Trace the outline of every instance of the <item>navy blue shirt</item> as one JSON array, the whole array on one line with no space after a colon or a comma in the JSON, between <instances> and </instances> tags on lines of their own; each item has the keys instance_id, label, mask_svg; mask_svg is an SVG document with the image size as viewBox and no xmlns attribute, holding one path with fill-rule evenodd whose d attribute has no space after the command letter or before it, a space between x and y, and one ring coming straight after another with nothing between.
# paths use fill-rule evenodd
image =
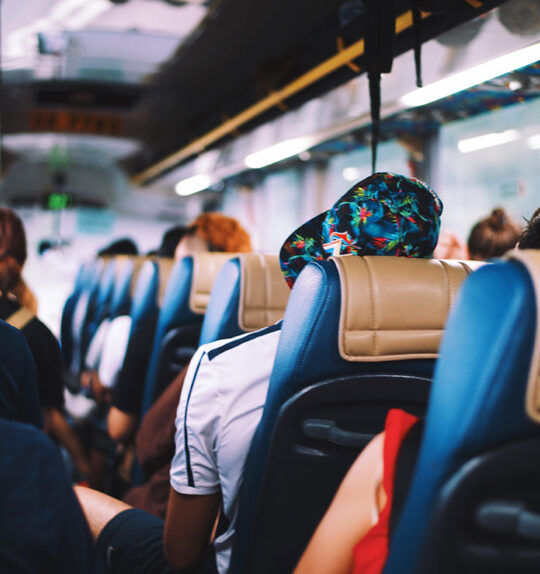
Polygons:
<instances>
[{"instance_id":1,"label":"navy blue shirt","mask_svg":"<svg viewBox=\"0 0 540 574\"><path fill-rule=\"evenodd\" d=\"M28 423L42 429L43 421L39 398L35 366L31 352L23 334L0 319L0 418Z\"/></svg>"},{"instance_id":2,"label":"navy blue shirt","mask_svg":"<svg viewBox=\"0 0 540 574\"><path fill-rule=\"evenodd\" d=\"M103 571L81 509L68 479L63 462L54 444L41 432L30 426L0 419L0 571L13 574L97 574Z\"/></svg>"}]
</instances>

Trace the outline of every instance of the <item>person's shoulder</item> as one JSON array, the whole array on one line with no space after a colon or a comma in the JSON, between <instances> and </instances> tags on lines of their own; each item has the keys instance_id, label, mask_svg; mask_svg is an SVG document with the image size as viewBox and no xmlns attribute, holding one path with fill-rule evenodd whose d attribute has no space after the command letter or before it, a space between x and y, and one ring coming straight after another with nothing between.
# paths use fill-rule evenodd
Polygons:
<instances>
[{"instance_id":1,"label":"person's shoulder","mask_svg":"<svg viewBox=\"0 0 540 574\"><path fill-rule=\"evenodd\" d=\"M228 361L233 355L250 353L257 349L275 341L276 345L279 338L282 322L282 320L270 326L250 333L240 335L230 339L222 340L203 346L203 350L207 355L209 361L214 362L223 360Z\"/></svg>"},{"instance_id":2,"label":"person's shoulder","mask_svg":"<svg viewBox=\"0 0 540 574\"><path fill-rule=\"evenodd\" d=\"M47 342L56 346L59 344L57 339L50 329L37 317L35 315L29 322L22 330L24 332L32 332L32 334Z\"/></svg>"},{"instance_id":3,"label":"person's shoulder","mask_svg":"<svg viewBox=\"0 0 540 574\"><path fill-rule=\"evenodd\" d=\"M18 453L32 451L41 458L46 459L50 456L56 454L56 448L48 437L42 432L33 426L28 424L17 421L9 421L0 419L0 441L1 449L5 449L14 450Z\"/></svg>"}]
</instances>

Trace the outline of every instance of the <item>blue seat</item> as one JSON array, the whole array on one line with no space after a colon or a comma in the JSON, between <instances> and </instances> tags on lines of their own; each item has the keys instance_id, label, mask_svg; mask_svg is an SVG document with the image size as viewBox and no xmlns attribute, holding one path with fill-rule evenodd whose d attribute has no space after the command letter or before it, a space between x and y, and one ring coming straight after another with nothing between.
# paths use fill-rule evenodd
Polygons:
<instances>
[{"instance_id":1,"label":"blue seat","mask_svg":"<svg viewBox=\"0 0 540 574\"><path fill-rule=\"evenodd\" d=\"M508 261L487 266L467 281L449 321L436 370L420 451L408 498L394 535L385 574L428 572L506 572L519 573L540 571L539 531L540 517L540 427L525 413L526 395L528 411L538 422L539 354L540 251L514 252Z\"/></svg>"},{"instance_id":2,"label":"blue seat","mask_svg":"<svg viewBox=\"0 0 540 574\"><path fill-rule=\"evenodd\" d=\"M141 257L119 256L115 258L115 277L113 291L110 304L108 311L109 318L112 320L117 317L124 315L129 315L131 310L131 299L134 285L140 268L145 259Z\"/></svg>"},{"instance_id":3,"label":"blue seat","mask_svg":"<svg viewBox=\"0 0 540 574\"><path fill-rule=\"evenodd\" d=\"M271 325L282 318L286 307L290 292L283 278L277 255L252 253L242 253L225 263L215 281L203 323L199 345L243 334Z\"/></svg>"},{"instance_id":4,"label":"blue seat","mask_svg":"<svg viewBox=\"0 0 540 574\"><path fill-rule=\"evenodd\" d=\"M65 365L70 365L72 360L73 350L73 317L79 297L85 285L87 284L92 273L93 262L81 263L77 273L73 290L66 300L62 313L60 331L60 338L62 354Z\"/></svg>"},{"instance_id":5,"label":"blue seat","mask_svg":"<svg viewBox=\"0 0 540 574\"><path fill-rule=\"evenodd\" d=\"M87 325L92 319L99 290L100 279L104 268L104 259L98 258L89 265L82 279L83 283L80 290L75 303L72 317L71 334L72 332L71 361L66 364L72 378L77 378L82 368L88 342L83 334L87 331Z\"/></svg>"},{"instance_id":6,"label":"blue seat","mask_svg":"<svg viewBox=\"0 0 540 574\"><path fill-rule=\"evenodd\" d=\"M263 415L252 442L246 463L238 517L238 528L232 556L231 570L233 574L291 572L343 477L361 449L382 428L388 408L400 407L416 413L424 412L439 342L448 310L460 285L473 266L462 263L388 257L363 257L347 256L310 264L303 270L292 291L285 315Z\"/></svg>"},{"instance_id":7,"label":"blue seat","mask_svg":"<svg viewBox=\"0 0 540 574\"><path fill-rule=\"evenodd\" d=\"M109 316L114 291L116 275L116 263L114 258L107 258L104 262L104 267L98 282L95 288L95 294L92 303L88 308L81 336L81 352L86 353L89 345L99 326L103 320Z\"/></svg>"},{"instance_id":8,"label":"blue seat","mask_svg":"<svg viewBox=\"0 0 540 574\"><path fill-rule=\"evenodd\" d=\"M128 341L124 358L118 377L118 385L121 378L125 380L128 387L143 389L144 379L149 365L150 353L155 334L159 309L160 269L158 261L154 260L147 260L142 265L138 274L134 293L132 297L130 314L131 323Z\"/></svg>"},{"instance_id":9,"label":"blue seat","mask_svg":"<svg viewBox=\"0 0 540 574\"><path fill-rule=\"evenodd\" d=\"M223 253L199 253L176 262L172 268L164 293L152 347L143 395L142 414L144 414L178 373L189 361L197 347L204 315L212 286L219 271L231 255Z\"/></svg>"}]
</instances>

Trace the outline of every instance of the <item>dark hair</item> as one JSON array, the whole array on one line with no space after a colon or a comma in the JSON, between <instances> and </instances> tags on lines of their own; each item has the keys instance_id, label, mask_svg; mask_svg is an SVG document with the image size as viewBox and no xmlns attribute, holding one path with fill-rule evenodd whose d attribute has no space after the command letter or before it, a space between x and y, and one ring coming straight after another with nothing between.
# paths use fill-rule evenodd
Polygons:
<instances>
[{"instance_id":1,"label":"dark hair","mask_svg":"<svg viewBox=\"0 0 540 574\"><path fill-rule=\"evenodd\" d=\"M21 272L27 256L27 248L25 230L22 222L15 212L8 208L0 208L0 290L3 297L21 281Z\"/></svg>"},{"instance_id":2,"label":"dark hair","mask_svg":"<svg viewBox=\"0 0 540 574\"><path fill-rule=\"evenodd\" d=\"M173 258L175 253L175 249L182 238L186 233L187 227L178 225L180 226L175 226L166 230L162 238L161 244L156 254L160 257L164 257Z\"/></svg>"},{"instance_id":3,"label":"dark hair","mask_svg":"<svg viewBox=\"0 0 540 574\"><path fill-rule=\"evenodd\" d=\"M528 222L519 239L518 249L540 249L540 207L533 214L531 218Z\"/></svg>"},{"instance_id":4,"label":"dark hair","mask_svg":"<svg viewBox=\"0 0 540 574\"><path fill-rule=\"evenodd\" d=\"M120 255L138 255L138 249L136 245L132 239L128 238L122 238L114 241L110 244L99 251L98 252L98 257Z\"/></svg>"},{"instance_id":5,"label":"dark hair","mask_svg":"<svg viewBox=\"0 0 540 574\"><path fill-rule=\"evenodd\" d=\"M214 212L202 214L193 221L188 227L186 231L186 235L198 235L207 242L210 251L223 252L252 252L251 241L249 235L239 222L235 218Z\"/></svg>"},{"instance_id":6,"label":"dark hair","mask_svg":"<svg viewBox=\"0 0 540 574\"><path fill-rule=\"evenodd\" d=\"M467 244L470 258L479 260L495 258L501 256L509 250L514 248L519 239L521 233L521 229L519 225L510 219L502 208L498 207L493 210L489 216L481 220L474 225L470 233Z\"/></svg>"}]
</instances>

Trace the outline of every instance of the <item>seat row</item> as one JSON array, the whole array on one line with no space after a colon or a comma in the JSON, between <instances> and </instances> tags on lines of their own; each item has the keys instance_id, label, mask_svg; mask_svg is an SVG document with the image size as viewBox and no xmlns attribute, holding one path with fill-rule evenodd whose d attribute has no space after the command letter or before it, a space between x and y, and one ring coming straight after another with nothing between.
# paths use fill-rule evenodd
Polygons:
<instances>
[{"instance_id":1,"label":"seat row","mask_svg":"<svg viewBox=\"0 0 540 574\"><path fill-rule=\"evenodd\" d=\"M524 500L536 504L535 480L538 427L527 418L523 404L527 383L530 413L539 411L537 396L538 348L532 353L538 325L535 303L539 290L540 258L537 252L525 252L510 261L487 266L473 274L454 309L434 376L434 370L446 319L464 280L480 263L375 257L337 257L308 265L296 283L289 302L275 257L245 254L218 262L214 254L202 254L179 261L172 269L154 330L144 393L143 413L199 344L260 328L278 320L287 306L264 411L246 463L231 570L235 574L291 571L355 456L382 427L388 408L402 408L414 414L425 414L428 403L426 432L411 492L395 536L386 572L464 570L472 565L479 571L490 571L501 564L500 546L506 548L506 568L516 560L538 567L533 541L535 529L517 528ZM143 264L131 301L132 321L145 284L154 285L151 298L157 315L159 264L153 261ZM498 502L498 494L511 500Z\"/></svg>"}]
</instances>

